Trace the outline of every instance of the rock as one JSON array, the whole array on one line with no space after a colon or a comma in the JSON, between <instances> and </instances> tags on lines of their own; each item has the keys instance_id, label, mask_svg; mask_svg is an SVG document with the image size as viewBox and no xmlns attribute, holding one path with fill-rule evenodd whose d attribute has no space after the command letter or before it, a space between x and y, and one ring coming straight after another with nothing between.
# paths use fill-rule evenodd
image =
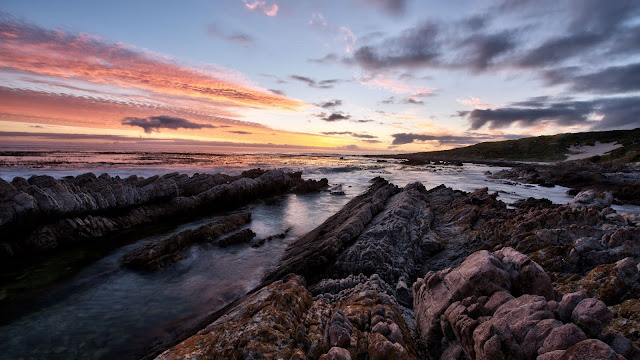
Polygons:
<instances>
[{"instance_id":1,"label":"rock","mask_svg":"<svg viewBox=\"0 0 640 360\"><path fill-rule=\"evenodd\" d=\"M312 303L311 294L295 279L287 282L278 281L247 296L237 305L197 334L189 338L159 355L156 359L175 359L210 358L228 359L235 358L257 358L268 357L289 359L293 355L297 341L300 337L298 329L302 324L304 314L310 307Z\"/></svg>"},{"instance_id":2,"label":"rock","mask_svg":"<svg viewBox=\"0 0 640 360\"><path fill-rule=\"evenodd\" d=\"M338 347L332 347L329 351L326 356L319 357L321 358L319 359L334 360L351 360L351 356L348 350Z\"/></svg>"},{"instance_id":3,"label":"rock","mask_svg":"<svg viewBox=\"0 0 640 360\"><path fill-rule=\"evenodd\" d=\"M370 279L333 295L336 301L329 300L330 296L314 299L300 282L300 278L293 276L286 282L278 280L246 296L200 332L159 355L157 359L220 358L281 358L288 359L294 356L312 359L354 359L367 357L373 359L418 359L409 329L394 299L379 290L381 279ZM389 324L388 337L371 331L370 316L379 316L383 323Z\"/></svg>"},{"instance_id":4,"label":"rock","mask_svg":"<svg viewBox=\"0 0 640 360\"><path fill-rule=\"evenodd\" d=\"M189 216L210 213L217 210L233 208L252 200L285 192L294 188L311 190L322 186L323 181L316 182L293 178L279 170L268 171L257 169L236 177L219 174L195 174L191 177L176 173L146 178L133 176L126 179L104 175L97 177L92 173L58 180L48 176L33 176L27 181L18 177L10 184L0 184L5 197L0 198L0 232L15 235L3 241L0 257L17 256L46 251L73 243L80 244L88 240L116 238L119 232L141 225L161 221L175 221Z\"/></svg>"},{"instance_id":5,"label":"rock","mask_svg":"<svg viewBox=\"0 0 640 360\"><path fill-rule=\"evenodd\" d=\"M588 339L574 345L565 351L559 359L564 360L624 360L613 349L603 342L597 339Z\"/></svg>"},{"instance_id":6,"label":"rock","mask_svg":"<svg viewBox=\"0 0 640 360\"><path fill-rule=\"evenodd\" d=\"M590 296L601 300L608 305L615 305L627 299L640 297L640 274L636 263L631 257L627 257L612 264L600 265L589 271L585 277L575 282L570 283L559 288L564 291L581 290Z\"/></svg>"},{"instance_id":7,"label":"rock","mask_svg":"<svg viewBox=\"0 0 640 360\"><path fill-rule=\"evenodd\" d=\"M287 248L279 264L264 276L263 281L267 283L276 280L289 273L294 273L304 276L308 281L313 282L321 276L321 272L327 264L333 262L342 250L350 245L377 213L381 211L387 198L396 193L399 189L380 178L376 178L373 185L363 194L355 198L346 204L344 208L332 216L315 229L291 243Z\"/></svg>"},{"instance_id":8,"label":"rock","mask_svg":"<svg viewBox=\"0 0 640 360\"><path fill-rule=\"evenodd\" d=\"M600 210L610 206L613 202L613 195L609 192L599 193L593 190L586 190L577 194L572 201L569 206L573 209L590 208L594 208Z\"/></svg>"},{"instance_id":9,"label":"rock","mask_svg":"<svg viewBox=\"0 0 640 360\"><path fill-rule=\"evenodd\" d=\"M631 340L636 347L640 347L640 299L635 298L627 300L617 305L610 307L614 314L614 318L604 330L621 334Z\"/></svg>"},{"instance_id":10,"label":"rock","mask_svg":"<svg viewBox=\"0 0 640 360\"><path fill-rule=\"evenodd\" d=\"M156 240L134 249L123 255L120 261L123 266L129 267L135 269L156 270L170 264L180 259L180 251L196 243L211 242L222 235L235 230L248 223L251 219L251 213L241 213L228 216L193 230L186 230L172 236Z\"/></svg>"},{"instance_id":11,"label":"rock","mask_svg":"<svg viewBox=\"0 0 640 360\"><path fill-rule=\"evenodd\" d=\"M557 350L565 350L577 343L587 339L587 337L579 327L572 323L569 323L552 329L551 331L544 341L542 347L538 350L538 354L545 354L545 353Z\"/></svg>"},{"instance_id":12,"label":"rock","mask_svg":"<svg viewBox=\"0 0 640 360\"><path fill-rule=\"evenodd\" d=\"M219 247L227 247L227 246L250 242L256 235L251 229L243 229L243 230L228 236L216 242Z\"/></svg>"},{"instance_id":13,"label":"rock","mask_svg":"<svg viewBox=\"0 0 640 360\"><path fill-rule=\"evenodd\" d=\"M582 291L578 291L580 292L575 292L564 295L559 305L557 310L559 319L565 322L569 320L576 306L583 300L587 298L587 294Z\"/></svg>"},{"instance_id":14,"label":"rock","mask_svg":"<svg viewBox=\"0 0 640 360\"><path fill-rule=\"evenodd\" d=\"M571 318L572 321L583 328L588 334L597 334L601 332L603 327L613 318L613 312L609 309L606 306L603 302L592 298L585 298L575 307L572 313Z\"/></svg>"},{"instance_id":15,"label":"rock","mask_svg":"<svg viewBox=\"0 0 640 360\"><path fill-rule=\"evenodd\" d=\"M272 241L276 239L284 239L289 232L290 232L292 228L290 227L283 232L279 234L271 235L264 238L258 240L254 242L251 246L254 248L260 247L260 246L264 245L264 243Z\"/></svg>"}]
</instances>

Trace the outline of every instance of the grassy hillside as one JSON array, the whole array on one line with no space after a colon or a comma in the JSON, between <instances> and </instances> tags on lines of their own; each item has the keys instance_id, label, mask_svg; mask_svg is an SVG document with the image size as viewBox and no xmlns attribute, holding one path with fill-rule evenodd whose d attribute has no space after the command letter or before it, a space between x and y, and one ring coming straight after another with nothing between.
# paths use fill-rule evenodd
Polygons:
<instances>
[{"instance_id":1,"label":"grassy hillside","mask_svg":"<svg viewBox=\"0 0 640 360\"><path fill-rule=\"evenodd\" d=\"M542 136L495 142L486 142L466 147L448 150L397 155L391 156L395 158L405 158L413 160L498 160L517 161L542 161L553 162L565 160L571 146L577 146L592 145L597 141L604 143L616 142L624 146L608 154L600 157L596 156L589 160L596 162L612 161L629 162L640 162L640 128L632 130L621 130L594 132L560 134L548 136Z\"/></svg>"}]
</instances>

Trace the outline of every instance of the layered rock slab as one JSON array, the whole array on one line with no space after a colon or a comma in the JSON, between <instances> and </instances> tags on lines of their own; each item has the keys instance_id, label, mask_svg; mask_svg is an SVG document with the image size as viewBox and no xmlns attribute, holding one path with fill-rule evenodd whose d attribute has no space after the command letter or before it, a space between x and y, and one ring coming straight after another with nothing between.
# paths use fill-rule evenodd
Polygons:
<instances>
[{"instance_id":1,"label":"layered rock slab","mask_svg":"<svg viewBox=\"0 0 640 360\"><path fill-rule=\"evenodd\" d=\"M367 224L379 213L383 210L386 200L400 190L396 186L381 178L375 178L367 191L348 202L340 211L330 217L322 224L315 229L299 238L288 246L279 264L263 277L263 282L267 283L277 280L290 273L294 273L303 276L310 283L316 282L323 278L324 270L333 263L343 250L350 246L362 232Z\"/></svg>"},{"instance_id":2,"label":"layered rock slab","mask_svg":"<svg viewBox=\"0 0 640 360\"><path fill-rule=\"evenodd\" d=\"M69 244L80 243L89 239L105 238L124 230L166 219L171 219L231 208L259 198L273 195L303 187L308 191L321 188L325 181L309 183L301 179L299 173L288 174L279 170L267 171L256 169L235 177L218 174L211 175L197 174L192 176L173 174L145 179L134 176L124 179L103 174L99 177L89 174L57 180L47 176L32 177L28 180L16 177L12 183L1 182L2 194L0 201L0 227L7 235L0 244L0 256L9 258L36 252L44 252Z\"/></svg>"},{"instance_id":3,"label":"layered rock slab","mask_svg":"<svg viewBox=\"0 0 640 360\"><path fill-rule=\"evenodd\" d=\"M192 230L186 230L172 236L156 240L134 249L122 256L120 261L122 265L135 269L155 270L168 265L180 259L180 254L182 250L194 244L199 243L212 242L222 235L226 234L235 230L248 223L251 219L251 213L240 213L224 217L221 219Z\"/></svg>"}]
</instances>

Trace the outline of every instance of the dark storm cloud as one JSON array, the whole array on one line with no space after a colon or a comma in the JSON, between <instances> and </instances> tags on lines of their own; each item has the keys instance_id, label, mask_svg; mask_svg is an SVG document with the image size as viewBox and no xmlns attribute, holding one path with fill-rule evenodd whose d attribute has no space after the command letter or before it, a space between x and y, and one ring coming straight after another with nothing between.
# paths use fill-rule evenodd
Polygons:
<instances>
[{"instance_id":1,"label":"dark storm cloud","mask_svg":"<svg viewBox=\"0 0 640 360\"><path fill-rule=\"evenodd\" d=\"M342 100L336 99L334 100L330 100L322 103L316 104L318 106L327 109L331 109L342 105L343 104Z\"/></svg>"},{"instance_id":2,"label":"dark storm cloud","mask_svg":"<svg viewBox=\"0 0 640 360\"><path fill-rule=\"evenodd\" d=\"M377 136L375 136L367 134L362 134L351 132L345 131L341 131L343 132L322 132L322 134L327 135L348 135L356 138L367 139L377 139Z\"/></svg>"},{"instance_id":3,"label":"dark storm cloud","mask_svg":"<svg viewBox=\"0 0 640 360\"><path fill-rule=\"evenodd\" d=\"M207 28L207 34L211 37L219 38L227 40L234 42L247 43L252 43L256 40L252 36L242 33L226 33L221 30L215 23L210 23Z\"/></svg>"},{"instance_id":4,"label":"dark storm cloud","mask_svg":"<svg viewBox=\"0 0 640 360\"><path fill-rule=\"evenodd\" d=\"M587 101L573 101L568 99L552 101L548 98L540 98L512 104L503 108L482 110L478 109L465 113L459 112L460 115L468 118L471 129L476 130L486 126L490 129L500 129L516 124L522 127L530 127L542 124L551 124L560 126L589 125L592 130L620 129L625 128L630 129L640 127L640 97L627 97L596 99ZM593 120L589 117L599 117L601 120Z\"/></svg>"},{"instance_id":5,"label":"dark storm cloud","mask_svg":"<svg viewBox=\"0 0 640 360\"><path fill-rule=\"evenodd\" d=\"M339 79L333 79L323 80L317 81L308 77L297 75L291 75L290 78L306 84L310 87L314 88L323 89L330 89L334 87L334 86L339 83L343 81Z\"/></svg>"},{"instance_id":6,"label":"dark storm cloud","mask_svg":"<svg viewBox=\"0 0 640 360\"><path fill-rule=\"evenodd\" d=\"M382 10L388 14L396 16L404 14L406 9L407 0L360 0L370 4L375 5Z\"/></svg>"},{"instance_id":7,"label":"dark storm cloud","mask_svg":"<svg viewBox=\"0 0 640 360\"><path fill-rule=\"evenodd\" d=\"M622 66L616 66L608 67L594 73L582 75L577 75L579 67L562 68L546 72L545 76L551 84L566 83L570 84L571 90L582 92L587 92L608 94L640 91L640 63L635 63Z\"/></svg>"},{"instance_id":8,"label":"dark storm cloud","mask_svg":"<svg viewBox=\"0 0 640 360\"><path fill-rule=\"evenodd\" d=\"M122 125L135 126L141 127L146 133L150 133L154 131L160 131L160 129L177 129L181 128L190 129L213 128L218 127L212 125L195 123L182 118L160 115L162 116L152 116L144 118L132 117L127 117L121 120Z\"/></svg>"}]
</instances>

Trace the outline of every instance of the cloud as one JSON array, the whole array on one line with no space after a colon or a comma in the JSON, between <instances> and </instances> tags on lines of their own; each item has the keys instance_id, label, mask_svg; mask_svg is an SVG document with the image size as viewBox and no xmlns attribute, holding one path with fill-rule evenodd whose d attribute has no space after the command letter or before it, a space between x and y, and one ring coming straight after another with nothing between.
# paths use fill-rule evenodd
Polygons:
<instances>
[{"instance_id":1,"label":"cloud","mask_svg":"<svg viewBox=\"0 0 640 360\"><path fill-rule=\"evenodd\" d=\"M497 58L515 49L517 45L515 38L515 33L511 31L504 31L496 34L489 34L475 33L462 40L460 43L461 48L464 49L462 57L466 59L459 64L465 67L468 67L477 72L482 71L493 65Z\"/></svg>"},{"instance_id":2,"label":"cloud","mask_svg":"<svg viewBox=\"0 0 640 360\"><path fill-rule=\"evenodd\" d=\"M323 113L318 114L314 115L322 120L331 122L335 121L348 120L352 117L350 115L342 113L343 112L336 112L329 114L323 112Z\"/></svg>"},{"instance_id":3,"label":"cloud","mask_svg":"<svg viewBox=\"0 0 640 360\"><path fill-rule=\"evenodd\" d=\"M343 40L345 44L345 50L348 54L351 52L357 40L357 38L353 32L352 30L345 26L339 26L339 31L343 33Z\"/></svg>"},{"instance_id":4,"label":"cloud","mask_svg":"<svg viewBox=\"0 0 640 360\"><path fill-rule=\"evenodd\" d=\"M222 31L215 23L210 23L207 28L207 34L211 37L213 37L228 40L233 42L246 43L252 43L256 40L252 36L242 33L231 33L229 34Z\"/></svg>"},{"instance_id":5,"label":"cloud","mask_svg":"<svg viewBox=\"0 0 640 360\"><path fill-rule=\"evenodd\" d=\"M368 4L374 5L386 13L390 15L397 16L405 14L407 0L361 0Z\"/></svg>"},{"instance_id":6,"label":"cloud","mask_svg":"<svg viewBox=\"0 0 640 360\"><path fill-rule=\"evenodd\" d=\"M287 144L259 143L239 143L227 141L208 141L185 139L175 139L119 136L119 135L86 134L12 132L0 131L3 144L11 144L14 149L28 148L32 149L35 144L40 147L44 146L48 149L67 149L86 150L86 144L88 140L92 142L92 149L103 149L107 151L116 148L120 149L144 151L183 151L193 151L197 152L208 151L228 151L252 149L258 151L293 151L297 152L322 151L333 151L333 148Z\"/></svg>"},{"instance_id":7,"label":"cloud","mask_svg":"<svg viewBox=\"0 0 640 360\"><path fill-rule=\"evenodd\" d=\"M339 79L333 79L323 80L317 81L308 77L297 75L291 75L290 78L297 81L302 82L313 88L324 89L331 89L337 84L343 81Z\"/></svg>"},{"instance_id":8,"label":"cloud","mask_svg":"<svg viewBox=\"0 0 640 360\"><path fill-rule=\"evenodd\" d=\"M396 146L401 145L412 143L416 141L422 142L429 141L438 141L440 145L447 143L464 144L468 144L475 143L479 142L477 138L472 136L464 136L442 135L414 134L412 133L400 133L396 134L391 135L394 139L391 144Z\"/></svg>"},{"instance_id":9,"label":"cloud","mask_svg":"<svg viewBox=\"0 0 640 360\"><path fill-rule=\"evenodd\" d=\"M110 86L114 86L146 92L154 96L186 97L192 100L212 100L234 105L289 110L305 106L303 102L275 95L251 85L230 78L231 70L217 71L204 68L197 68L180 65L177 61L120 43L115 43L95 35L70 33L59 30L48 30L21 22L2 19L0 23L0 67L5 71L19 72L32 77L39 76L74 80Z\"/></svg>"},{"instance_id":10,"label":"cloud","mask_svg":"<svg viewBox=\"0 0 640 360\"><path fill-rule=\"evenodd\" d=\"M372 73L374 74L369 74L356 78L360 83L372 89L383 89L398 94L411 94L415 97L422 97L431 96L436 89L419 85L415 85L403 82L393 79L386 74L382 73Z\"/></svg>"},{"instance_id":11,"label":"cloud","mask_svg":"<svg viewBox=\"0 0 640 360\"><path fill-rule=\"evenodd\" d=\"M258 10L263 12L266 15L272 17L276 16L279 9L279 5L275 3L269 4L265 1L256 1L242 0L247 8L252 11Z\"/></svg>"},{"instance_id":12,"label":"cloud","mask_svg":"<svg viewBox=\"0 0 640 360\"><path fill-rule=\"evenodd\" d=\"M586 33L578 33L562 37L552 39L529 51L519 60L517 64L524 67L542 67L557 64L561 62L584 52L595 45L603 41L604 37L600 34Z\"/></svg>"},{"instance_id":13,"label":"cloud","mask_svg":"<svg viewBox=\"0 0 640 360\"><path fill-rule=\"evenodd\" d=\"M267 89L270 91L273 93L274 93L281 96L286 96L284 92L282 90L274 89Z\"/></svg>"},{"instance_id":14,"label":"cloud","mask_svg":"<svg viewBox=\"0 0 640 360\"><path fill-rule=\"evenodd\" d=\"M554 104L547 108L519 108L511 107L495 109L474 109L469 115L470 125L471 129L476 130L486 125L491 129L498 129L508 127L515 124L521 127L529 127L536 126L545 121L551 123L562 126L583 125L589 123L588 116L592 111L588 103L575 102L564 104Z\"/></svg>"},{"instance_id":15,"label":"cloud","mask_svg":"<svg viewBox=\"0 0 640 360\"><path fill-rule=\"evenodd\" d=\"M324 28L328 26L328 24L323 14L318 12L318 13L313 12L311 20L307 23L311 26L316 26L322 28Z\"/></svg>"},{"instance_id":16,"label":"cloud","mask_svg":"<svg viewBox=\"0 0 640 360\"><path fill-rule=\"evenodd\" d=\"M475 133L471 132L466 135L456 135L442 134L438 135L434 134L424 134L400 133L391 135L394 139L392 142L391 146L394 147L415 142L437 141L439 146L445 145L464 146L472 145L480 142L522 138L524 136L518 135L498 135Z\"/></svg>"},{"instance_id":17,"label":"cloud","mask_svg":"<svg viewBox=\"0 0 640 360\"><path fill-rule=\"evenodd\" d=\"M348 135L356 138L367 139L377 139L377 136L375 136L367 134L362 134L351 132L345 131L341 131L343 132L323 132L320 134L329 135Z\"/></svg>"},{"instance_id":18,"label":"cloud","mask_svg":"<svg viewBox=\"0 0 640 360\"><path fill-rule=\"evenodd\" d=\"M374 122L374 120L364 119L359 119L357 120L354 119L350 120L351 122L360 123L365 123Z\"/></svg>"},{"instance_id":19,"label":"cloud","mask_svg":"<svg viewBox=\"0 0 640 360\"><path fill-rule=\"evenodd\" d=\"M424 105L424 101L418 98L414 97L409 97L404 100L404 103L409 104L420 105Z\"/></svg>"},{"instance_id":20,"label":"cloud","mask_svg":"<svg viewBox=\"0 0 640 360\"><path fill-rule=\"evenodd\" d=\"M243 135L248 135L252 134L251 132L243 131L228 131L226 132L231 133Z\"/></svg>"},{"instance_id":21,"label":"cloud","mask_svg":"<svg viewBox=\"0 0 640 360\"><path fill-rule=\"evenodd\" d=\"M159 132L162 129L177 129L181 128L190 129L215 128L218 127L208 124L201 124L192 122L182 118L161 115L159 116L151 116L146 118L130 117L125 118L121 121L122 125L135 126L141 127L145 133L151 133L155 131Z\"/></svg>"},{"instance_id":22,"label":"cloud","mask_svg":"<svg viewBox=\"0 0 640 360\"><path fill-rule=\"evenodd\" d=\"M601 93L606 94L633 92L640 91L640 63L635 63L622 66L613 66L605 68L593 73L582 75L576 75L578 69L574 67L568 68L562 68L548 71L544 74L551 84L566 83L570 84L571 90L581 92Z\"/></svg>"},{"instance_id":23,"label":"cloud","mask_svg":"<svg viewBox=\"0 0 640 360\"><path fill-rule=\"evenodd\" d=\"M362 46L355 51L353 58L355 62L365 69L373 70L377 70L396 67L402 67L411 68L415 67L436 65L438 58L441 54L441 45L438 40L440 33L439 26L434 23L428 22L406 30L397 36L388 38L376 46Z\"/></svg>"},{"instance_id":24,"label":"cloud","mask_svg":"<svg viewBox=\"0 0 640 360\"><path fill-rule=\"evenodd\" d=\"M464 105L475 108L476 109L489 109L491 106L479 98L471 96L469 99L456 99L457 102Z\"/></svg>"},{"instance_id":25,"label":"cloud","mask_svg":"<svg viewBox=\"0 0 640 360\"><path fill-rule=\"evenodd\" d=\"M561 126L587 125L594 130L617 129L632 129L640 126L640 96L608 98L580 101L565 99L554 100L549 98L540 98L518 103L514 103L506 107L486 110L477 109L470 112L459 112L459 115L468 117L471 129L476 130L485 126L491 129L501 129L516 124L522 127L531 127L546 124Z\"/></svg>"},{"instance_id":26,"label":"cloud","mask_svg":"<svg viewBox=\"0 0 640 360\"><path fill-rule=\"evenodd\" d=\"M330 64L339 62L339 58L340 59L338 55L334 53L330 53L321 58L315 59L309 59L308 61L313 63L326 64Z\"/></svg>"},{"instance_id":27,"label":"cloud","mask_svg":"<svg viewBox=\"0 0 640 360\"><path fill-rule=\"evenodd\" d=\"M334 100L330 100L322 103L316 104L318 106L327 109L331 109L342 105L343 104L342 100L336 99Z\"/></svg>"}]
</instances>

